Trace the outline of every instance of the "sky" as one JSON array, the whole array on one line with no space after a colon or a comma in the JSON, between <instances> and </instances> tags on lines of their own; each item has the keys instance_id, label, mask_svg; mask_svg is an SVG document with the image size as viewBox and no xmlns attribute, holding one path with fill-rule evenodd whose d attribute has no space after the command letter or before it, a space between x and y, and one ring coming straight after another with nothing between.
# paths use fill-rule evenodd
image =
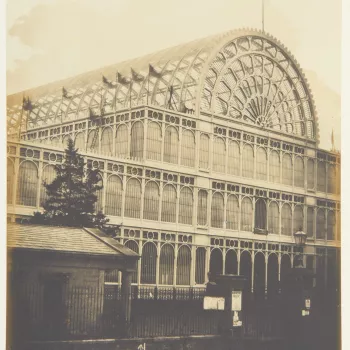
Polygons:
<instances>
[{"instance_id":1,"label":"sky","mask_svg":"<svg viewBox=\"0 0 350 350\"><path fill-rule=\"evenodd\" d=\"M246 28L262 29L262 0L162 0L7 0L7 95L98 68L193 40L233 29ZM320 148L331 149L331 131L334 130L336 148L340 149L341 38L341 0L265 0L264 15L265 31L276 37L291 51L302 68L308 80L314 97L320 128Z\"/></svg>"}]
</instances>

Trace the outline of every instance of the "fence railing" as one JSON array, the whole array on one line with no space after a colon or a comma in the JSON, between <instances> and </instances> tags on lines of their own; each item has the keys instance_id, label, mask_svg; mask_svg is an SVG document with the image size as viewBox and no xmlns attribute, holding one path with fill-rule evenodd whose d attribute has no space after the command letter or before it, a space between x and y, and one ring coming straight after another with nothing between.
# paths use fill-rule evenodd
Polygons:
<instances>
[{"instance_id":1,"label":"fence railing","mask_svg":"<svg viewBox=\"0 0 350 350\"><path fill-rule=\"evenodd\" d=\"M83 287L67 287L62 294L62 301L59 319L55 319L57 315L48 313L45 307L41 290L39 286L28 286L22 290L17 300L16 319L22 321L16 332L32 340L49 340L99 338L117 338L121 336L120 331L123 327L121 317L122 303L120 285L107 285L103 288ZM131 338L177 336L200 335L214 335L219 334L220 320L223 314L221 311L211 311L203 310L203 300L205 293L205 288L199 288L185 287L181 288L146 286L132 286L131 322L129 332ZM257 339L279 337L281 336L281 321L278 303L269 304L264 300L250 300L244 303L243 322L243 333L245 337Z\"/></svg>"}]
</instances>

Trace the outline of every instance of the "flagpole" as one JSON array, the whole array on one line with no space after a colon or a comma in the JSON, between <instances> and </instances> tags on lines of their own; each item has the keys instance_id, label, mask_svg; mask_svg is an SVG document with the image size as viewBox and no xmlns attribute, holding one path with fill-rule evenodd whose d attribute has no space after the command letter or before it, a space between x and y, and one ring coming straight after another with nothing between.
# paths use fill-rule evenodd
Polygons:
<instances>
[{"instance_id":1,"label":"flagpole","mask_svg":"<svg viewBox=\"0 0 350 350\"><path fill-rule=\"evenodd\" d=\"M264 34L264 0L262 0L262 31Z\"/></svg>"}]
</instances>

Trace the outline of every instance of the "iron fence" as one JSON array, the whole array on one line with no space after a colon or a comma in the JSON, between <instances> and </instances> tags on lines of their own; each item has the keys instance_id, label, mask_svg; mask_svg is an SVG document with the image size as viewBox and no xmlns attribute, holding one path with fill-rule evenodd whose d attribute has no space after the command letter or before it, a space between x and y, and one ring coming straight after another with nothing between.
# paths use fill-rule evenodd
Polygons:
<instances>
[{"instance_id":1,"label":"iron fence","mask_svg":"<svg viewBox=\"0 0 350 350\"><path fill-rule=\"evenodd\" d=\"M121 336L120 331L123 327L121 317L122 305L121 290L119 285L107 285L103 288L83 287L67 287L62 295L61 314L65 316L54 321L56 315L45 313L40 286L28 286L21 290L20 297L17 301L17 321L21 319L20 326L17 330L22 337L24 333L29 340L49 340L72 339L117 338ZM203 311L203 300L205 293L205 288L199 288L185 287L181 288L146 286L132 286L131 294L132 302L129 334L132 338L201 335L217 335L220 331L219 327L222 311ZM243 337L256 339L281 337L281 317L278 303L271 303L264 300L256 300L252 298L245 298L243 317Z\"/></svg>"}]
</instances>

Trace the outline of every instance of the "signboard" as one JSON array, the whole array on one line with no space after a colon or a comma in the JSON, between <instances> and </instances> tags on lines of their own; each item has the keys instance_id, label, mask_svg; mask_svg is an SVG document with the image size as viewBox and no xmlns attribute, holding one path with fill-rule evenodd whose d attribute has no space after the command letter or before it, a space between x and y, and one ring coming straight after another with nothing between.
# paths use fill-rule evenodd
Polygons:
<instances>
[{"instance_id":1,"label":"signboard","mask_svg":"<svg viewBox=\"0 0 350 350\"><path fill-rule=\"evenodd\" d=\"M242 309L242 292L240 291L232 291L232 311L241 311Z\"/></svg>"},{"instance_id":2,"label":"signboard","mask_svg":"<svg viewBox=\"0 0 350 350\"><path fill-rule=\"evenodd\" d=\"M224 310L225 302L225 301L224 297L217 297L205 296L203 306L204 310Z\"/></svg>"},{"instance_id":3,"label":"signboard","mask_svg":"<svg viewBox=\"0 0 350 350\"><path fill-rule=\"evenodd\" d=\"M309 299L305 299L305 307L306 309L310 309L311 307L311 300Z\"/></svg>"},{"instance_id":4,"label":"signboard","mask_svg":"<svg viewBox=\"0 0 350 350\"><path fill-rule=\"evenodd\" d=\"M310 311L308 310L302 310L302 316L309 316L310 315Z\"/></svg>"},{"instance_id":5,"label":"signboard","mask_svg":"<svg viewBox=\"0 0 350 350\"><path fill-rule=\"evenodd\" d=\"M234 311L233 320L233 327L238 327L242 326L242 322L243 321L239 320L239 315L238 311Z\"/></svg>"}]
</instances>

